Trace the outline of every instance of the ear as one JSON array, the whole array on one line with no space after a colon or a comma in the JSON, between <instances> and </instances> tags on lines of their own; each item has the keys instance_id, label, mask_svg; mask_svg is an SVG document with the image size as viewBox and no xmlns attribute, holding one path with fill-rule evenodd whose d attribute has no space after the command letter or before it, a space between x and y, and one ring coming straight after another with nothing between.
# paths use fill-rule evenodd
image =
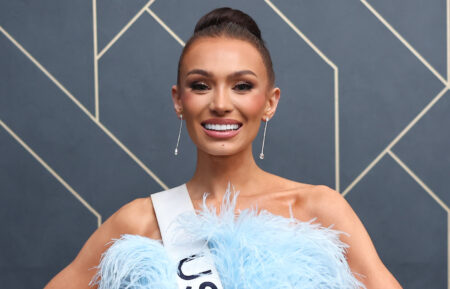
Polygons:
<instances>
[{"instance_id":1,"label":"ear","mask_svg":"<svg viewBox=\"0 0 450 289\"><path fill-rule=\"evenodd\" d=\"M177 85L173 85L171 89L172 98L174 106L174 109L177 114L178 118L181 113L182 113L183 109Z\"/></svg>"},{"instance_id":2,"label":"ear","mask_svg":"<svg viewBox=\"0 0 450 289\"><path fill-rule=\"evenodd\" d=\"M266 102L266 105L263 116L263 117L264 122L266 117L268 117L270 119L272 118L276 110L280 97L280 92L281 94L280 88L276 87L275 87L270 91L269 96Z\"/></svg>"}]
</instances>

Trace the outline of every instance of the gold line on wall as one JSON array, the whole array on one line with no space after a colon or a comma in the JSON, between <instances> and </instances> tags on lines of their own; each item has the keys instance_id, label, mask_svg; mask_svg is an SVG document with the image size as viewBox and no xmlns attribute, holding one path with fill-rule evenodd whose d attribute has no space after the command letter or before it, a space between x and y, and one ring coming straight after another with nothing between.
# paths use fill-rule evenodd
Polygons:
<instances>
[{"instance_id":1,"label":"gold line on wall","mask_svg":"<svg viewBox=\"0 0 450 289\"><path fill-rule=\"evenodd\" d=\"M446 235L447 241L447 281L448 287L450 287L450 260L450 211L447 205L416 175L398 156L390 150L388 150L388 154L411 176L437 203L446 211L447 215L447 237Z\"/></svg>"},{"instance_id":2,"label":"gold line on wall","mask_svg":"<svg viewBox=\"0 0 450 289\"><path fill-rule=\"evenodd\" d=\"M447 43L446 41L447 47L447 81L450 85L450 0L447 0L446 3L446 33ZM450 273L449 274L449 280L448 289L450 289ZM449 271L450 272L450 268Z\"/></svg>"},{"instance_id":3,"label":"gold line on wall","mask_svg":"<svg viewBox=\"0 0 450 289\"><path fill-rule=\"evenodd\" d=\"M184 47L185 46L185 42L176 34L174 33L172 29L165 24L153 11L148 8L146 10L161 26L177 41L180 45Z\"/></svg>"},{"instance_id":4,"label":"gold line on wall","mask_svg":"<svg viewBox=\"0 0 450 289\"><path fill-rule=\"evenodd\" d=\"M448 86L447 81L443 76L439 74L439 73L432 65L428 63L428 61L419 53L417 51L413 46L409 44L409 42L394 29L391 24L382 17L366 0L359 0L385 25L407 48L433 73L444 85Z\"/></svg>"},{"instance_id":5,"label":"gold line on wall","mask_svg":"<svg viewBox=\"0 0 450 289\"><path fill-rule=\"evenodd\" d=\"M416 116L384 149L352 182L344 191L343 194L343 197L365 176L394 145L415 125L448 90L448 87L444 87Z\"/></svg>"},{"instance_id":6,"label":"gold line on wall","mask_svg":"<svg viewBox=\"0 0 450 289\"><path fill-rule=\"evenodd\" d=\"M334 70L334 106L335 140L335 190L340 193L340 167L339 128L339 87L338 78L339 71L337 65L332 62L312 41L301 32L299 28L294 25L270 0L264 0L279 16L294 32L298 35Z\"/></svg>"},{"instance_id":7,"label":"gold line on wall","mask_svg":"<svg viewBox=\"0 0 450 289\"><path fill-rule=\"evenodd\" d=\"M339 71L337 66L334 72L334 106L334 110L335 138L335 190L340 193L340 142L339 138L340 134L339 129Z\"/></svg>"},{"instance_id":8,"label":"gold line on wall","mask_svg":"<svg viewBox=\"0 0 450 289\"><path fill-rule=\"evenodd\" d=\"M164 189L169 189L159 178L156 174L155 174L133 153L113 134L99 121L79 102L77 98L72 95L56 78L51 74L27 51L5 30L0 25L0 31L24 54L47 76L50 80L66 94L82 111L106 134L130 157L150 176Z\"/></svg>"},{"instance_id":9,"label":"gold line on wall","mask_svg":"<svg viewBox=\"0 0 450 289\"><path fill-rule=\"evenodd\" d=\"M448 86L447 86L450 90L450 0L446 0L446 28L447 48L446 46L447 52L447 80ZM447 288L450 289L450 212L447 212L447 266Z\"/></svg>"},{"instance_id":10,"label":"gold line on wall","mask_svg":"<svg viewBox=\"0 0 450 289\"><path fill-rule=\"evenodd\" d=\"M448 207L431 189L413 172L396 154L390 150L386 151L404 170L422 187L439 205L448 213L450 212Z\"/></svg>"},{"instance_id":11,"label":"gold line on wall","mask_svg":"<svg viewBox=\"0 0 450 289\"><path fill-rule=\"evenodd\" d=\"M98 60L97 56L98 50L98 46L97 25L97 4L96 0L92 0L92 4L93 24L93 50L94 58L93 56L94 66L94 86L95 92L94 90L95 100L95 117L98 122L99 120L99 96L98 75Z\"/></svg>"},{"instance_id":12,"label":"gold line on wall","mask_svg":"<svg viewBox=\"0 0 450 289\"><path fill-rule=\"evenodd\" d=\"M102 218L100 214L85 200L57 173L37 154L8 126L0 119L0 125L24 148L49 172L70 192L73 196L97 218L97 224L99 228L102 222Z\"/></svg>"},{"instance_id":13,"label":"gold line on wall","mask_svg":"<svg viewBox=\"0 0 450 289\"><path fill-rule=\"evenodd\" d=\"M136 15L121 29L119 33L115 35L115 36L102 50L97 56L97 60L101 58L110 48L135 22L142 14L155 0L149 0L146 5L144 5Z\"/></svg>"},{"instance_id":14,"label":"gold line on wall","mask_svg":"<svg viewBox=\"0 0 450 289\"><path fill-rule=\"evenodd\" d=\"M446 235L447 241L447 284L449 288L450 286L450 259L450 211L447 205L428 187L416 174L399 159L397 155L390 150L388 150L389 155L416 181L447 213L447 237Z\"/></svg>"}]
</instances>

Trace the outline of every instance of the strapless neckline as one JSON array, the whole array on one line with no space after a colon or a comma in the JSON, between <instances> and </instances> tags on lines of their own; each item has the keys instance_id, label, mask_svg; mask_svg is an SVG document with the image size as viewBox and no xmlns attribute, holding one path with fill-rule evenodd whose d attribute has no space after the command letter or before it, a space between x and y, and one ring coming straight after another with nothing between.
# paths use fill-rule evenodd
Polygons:
<instances>
[{"instance_id":1,"label":"strapless neckline","mask_svg":"<svg viewBox=\"0 0 450 289\"><path fill-rule=\"evenodd\" d=\"M272 214L264 210L257 212L251 209L240 210L240 215L235 215L236 193L232 198L227 190L222 201L220 213L216 214L214 208L206 206L205 196L198 214L181 215L177 220L177 224L183 226L192 237L207 241L224 289L240 288L251 289L280 289L284 288L305 289L317 289L340 288L351 289L366 288L353 274L360 274L351 271L345 255L348 245L340 240L339 235L345 232L323 227L318 223L305 222ZM103 255L96 274L91 283L99 285L98 289L120 289L126 287L144 289L179 289L176 281L177 265L169 257L168 253L160 240L155 240L142 236L125 234L119 239L115 239L113 244ZM186 184L179 185L188 192Z\"/></svg>"}]
</instances>

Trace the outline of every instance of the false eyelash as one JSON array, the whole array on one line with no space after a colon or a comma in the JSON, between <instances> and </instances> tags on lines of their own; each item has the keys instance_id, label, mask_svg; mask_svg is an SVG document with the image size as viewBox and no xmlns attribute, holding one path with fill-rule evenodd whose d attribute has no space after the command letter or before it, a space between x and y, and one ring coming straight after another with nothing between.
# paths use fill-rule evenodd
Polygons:
<instances>
[{"instance_id":1,"label":"false eyelash","mask_svg":"<svg viewBox=\"0 0 450 289\"><path fill-rule=\"evenodd\" d=\"M209 88L206 84L198 82L194 82L189 85L189 87L193 90L206 90ZM243 89L239 89L237 90L242 91L251 90L254 86L254 85L248 82L242 82L244 83L239 83L234 86L234 88L240 86L245 86L245 88Z\"/></svg>"},{"instance_id":2,"label":"false eyelash","mask_svg":"<svg viewBox=\"0 0 450 289\"><path fill-rule=\"evenodd\" d=\"M202 88L206 88L207 90L208 86L206 84L198 82L194 82L190 84L189 87L194 90L206 90L204 89L198 89L198 86L201 86Z\"/></svg>"},{"instance_id":3,"label":"false eyelash","mask_svg":"<svg viewBox=\"0 0 450 289\"><path fill-rule=\"evenodd\" d=\"M243 90L249 90L253 88L253 84L246 82L243 83L241 83L234 85L236 86L234 87L243 85L247 87L247 88Z\"/></svg>"}]
</instances>

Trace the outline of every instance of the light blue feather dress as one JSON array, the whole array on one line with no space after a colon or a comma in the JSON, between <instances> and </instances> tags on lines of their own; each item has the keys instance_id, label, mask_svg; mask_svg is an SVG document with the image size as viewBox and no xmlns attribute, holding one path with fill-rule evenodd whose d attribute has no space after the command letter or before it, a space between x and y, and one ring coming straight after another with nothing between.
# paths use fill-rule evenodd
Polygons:
<instances>
[{"instance_id":1,"label":"light blue feather dress","mask_svg":"<svg viewBox=\"0 0 450 289\"><path fill-rule=\"evenodd\" d=\"M215 208L206 207L207 194L204 195L201 209L194 215L180 215L176 224L184 227L194 239L206 240L211 252L224 289L343 289L366 288L354 275L364 276L350 270L345 257L347 245L338 238L340 234L347 233L322 226L318 223L312 223L316 218L306 222L299 221L292 216L288 218L272 214L264 210L257 212L257 208L242 210L235 214L236 199L239 191L231 197L229 185L217 215ZM97 284L99 289L179 289L176 281L177 263L171 260L161 241L137 235L123 234L120 239L114 239L110 248L103 253L97 272L90 284Z\"/></svg>"}]
</instances>

